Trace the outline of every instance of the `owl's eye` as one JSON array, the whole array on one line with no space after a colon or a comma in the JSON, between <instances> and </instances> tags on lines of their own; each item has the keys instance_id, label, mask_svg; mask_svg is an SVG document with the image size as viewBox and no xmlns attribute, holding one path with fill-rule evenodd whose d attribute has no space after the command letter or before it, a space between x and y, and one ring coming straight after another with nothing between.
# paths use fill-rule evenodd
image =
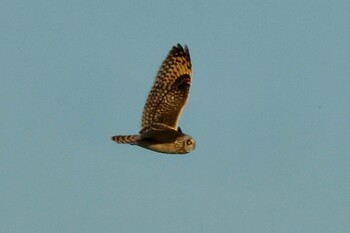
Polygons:
<instances>
[{"instance_id":1,"label":"owl's eye","mask_svg":"<svg viewBox=\"0 0 350 233\"><path fill-rule=\"evenodd\" d=\"M191 140L187 140L186 144L188 145L192 145L192 141Z\"/></svg>"}]
</instances>

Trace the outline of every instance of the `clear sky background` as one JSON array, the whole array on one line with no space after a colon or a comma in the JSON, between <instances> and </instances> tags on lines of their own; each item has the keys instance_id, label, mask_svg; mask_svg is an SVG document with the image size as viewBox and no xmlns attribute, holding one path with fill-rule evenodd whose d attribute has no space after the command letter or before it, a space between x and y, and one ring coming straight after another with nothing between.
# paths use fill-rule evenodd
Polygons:
<instances>
[{"instance_id":1,"label":"clear sky background","mask_svg":"<svg viewBox=\"0 0 350 233\"><path fill-rule=\"evenodd\" d=\"M350 2L318 0L274 1L247 0L225 1L9 1L0 3L0 105L0 233L37 233L150 232L155 233L174 232L307 233L345 233L350 231ZM197 142L196 151L185 156L163 155L134 146L114 144L110 139L111 135L138 133L142 109L158 68L172 46L178 43L188 44L193 62L193 81L191 95L180 122L183 131L193 136Z\"/></svg>"}]
</instances>

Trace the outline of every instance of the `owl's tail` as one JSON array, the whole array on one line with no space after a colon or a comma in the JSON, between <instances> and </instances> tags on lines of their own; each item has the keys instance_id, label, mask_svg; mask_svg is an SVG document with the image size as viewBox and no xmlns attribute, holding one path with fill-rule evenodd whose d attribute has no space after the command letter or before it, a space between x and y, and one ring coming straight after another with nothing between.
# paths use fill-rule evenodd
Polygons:
<instances>
[{"instance_id":1,"label":"owl's tail","mask_svg":"<svg viewBox=\"0 0 350 233\"><path fill-rule=\"evenodd\" d=\"M139 135L122 135L124 136L116 135L118 136L113 136L112 139L114 141L117 143L130 144L134 145L137 144L137 140L139 139Z\"/></svg>"}]
</instances>

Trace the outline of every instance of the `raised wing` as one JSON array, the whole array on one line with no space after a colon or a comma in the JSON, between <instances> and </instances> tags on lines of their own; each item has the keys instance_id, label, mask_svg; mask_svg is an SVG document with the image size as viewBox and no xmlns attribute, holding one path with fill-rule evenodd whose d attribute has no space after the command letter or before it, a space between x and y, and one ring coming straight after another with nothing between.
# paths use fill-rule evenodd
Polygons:
<instances>
[{"instance_id":1,"label":"raised wing","mask_svg":"<svg viewBox=\"0 0 350 233\"><path fill-rule=\"evenodd\" d=\"M177 46L173 46L165 60L163 62L159 70L152 88L148 96L147 101L144 107L142 118L142 127L141 132L142 132L150 128L170 128L176 130L181 113L189 95L189 91L191 83L191 77L192 73L190 55L187 46L183 48L179 43Z\"/></svg>"}]
</instances>

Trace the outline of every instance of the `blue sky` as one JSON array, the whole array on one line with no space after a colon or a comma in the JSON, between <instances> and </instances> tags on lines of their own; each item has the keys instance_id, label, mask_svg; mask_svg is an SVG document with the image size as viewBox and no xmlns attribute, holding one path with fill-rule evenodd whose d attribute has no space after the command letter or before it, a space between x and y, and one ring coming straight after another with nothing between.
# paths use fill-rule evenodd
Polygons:
<instances>
[{"instance_id":1,"label":"blue sky","mask_svg":"<svg viewBox=\"0 0 350 233\"><path fill-rule=\"evenodd\" d=\"M350 5L349 1L302 0L292 1L181 1L2 1L0 9L0 97L1 103L0 130L0 232L63 232L67 233L112 232L212 232L269 233L273 232L338 233L350 232L350 78ZM158 68L171 47L177 43L188 44L193 64L193 83L190 97L180 122L183 131L193 136L197 142L196 151L186 156L165 155L127 145L117 145L110 140L111 135L138 133L142 109Z\"/></svg>"}]
</instances>

